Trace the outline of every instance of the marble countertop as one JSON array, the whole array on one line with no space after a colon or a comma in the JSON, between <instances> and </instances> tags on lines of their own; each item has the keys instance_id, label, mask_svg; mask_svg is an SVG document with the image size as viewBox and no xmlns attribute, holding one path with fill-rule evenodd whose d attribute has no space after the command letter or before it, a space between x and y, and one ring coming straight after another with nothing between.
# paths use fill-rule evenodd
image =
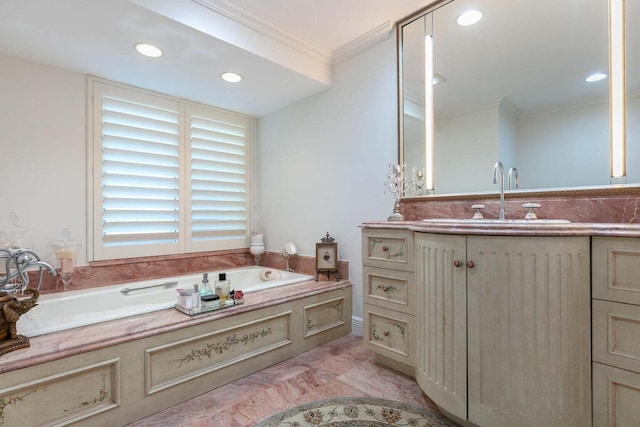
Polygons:
<instances>
[{"instance_id":1,"label":"marble countertop","mask_svg":"<svg viewBox=\"0 0 640 427\"><path fill-rule=\"evenodd\" d=\"M370 221L362 223L361 228L372 228L401 229L420 232L443 234L488 235L518 235L541 236L605 236L640 237L640 224L614 223L557 223L529 221L525 222L506 222L487 221L487 222L463 220L459 222L453 222L448 219L438 223L436 219L430 219L429 222L421 221Z\"/></svg>"},{"instance_id":2,"label":"marble countertop","mask_svg":"<svg viewBox=\"0 0 640 427\"><path fill-rule=\"evenodd\" d=\"M204 323L212 320L219 319L335 290L347 288L352 286L350 281L313 280L264 290L245 293L243 304L221 310L190 316L172 308L67 330L30 338L30 347L11 352L0 357L0 373L6 372L118 344L125 342Z\"/></svg>"}]
</instances>

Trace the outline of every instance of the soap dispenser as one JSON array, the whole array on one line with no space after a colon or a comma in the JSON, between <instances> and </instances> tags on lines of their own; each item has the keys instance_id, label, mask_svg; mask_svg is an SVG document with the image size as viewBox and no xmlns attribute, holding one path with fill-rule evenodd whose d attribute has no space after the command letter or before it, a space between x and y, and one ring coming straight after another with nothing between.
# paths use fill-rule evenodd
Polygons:
<instances>
[{"instance_id":1,"label":"soap dispenser","mask_svg":"<svg viewBox=\"0 0 640 427\"><path fill-rule=\"evenodd\" d=\"M201 286L200 287L200 293L201 297L210 296L214 294L214 293L209 284L208 275L208 273L203 273L203 277Z\"/></svg>"}]
</instances>

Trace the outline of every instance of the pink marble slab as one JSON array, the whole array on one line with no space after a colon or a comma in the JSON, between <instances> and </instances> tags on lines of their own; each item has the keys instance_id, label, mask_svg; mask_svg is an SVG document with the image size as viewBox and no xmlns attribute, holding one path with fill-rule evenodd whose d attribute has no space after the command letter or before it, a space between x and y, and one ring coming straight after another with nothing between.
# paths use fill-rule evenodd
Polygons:
<instances>
[{"instance_id":1,"label":"pink marble slab","mask_svg":"<svg viewBox=\"0 0 640 427\"><path fill-rule=\"evenodd\" d=\"M546 196L540 193L534 193L530 196L526 194L505 194L505 209L507 213L507 218L523 218L527 211L521 204L530 202L542 204L540 208L536 210L538 217L542 219L566 219L572 222L597 223L640 223L640 194L636 194L635 189L629 189L627 194L619 194L603 195L597 193L593 195L588 191ZM498 218L500 204L497 195L481 195L476 197L469 196L413 199L406 199L401 202L401 211L407 221L414 221L429 218L471 218L473 215L472 204L483 204L487 206L483 211L485 218Z\"/></svg>"},{"instance_id":2,"label":"pink marble slab","mask_svg":"<svg viewBox=\"0 0 640 427\"><path fill-rule=\"evenodd\" d=\"M560 224L538 223L534 221L530 223L511 223L507 222L499 224L492 222L483 224L475 221L467 223L461 222L456 223L446 222L400 221L389 222L385 221L369 221L363 223L361 227L368 228L401 229L420 232L447 234L476 235L548 236L607 236L630 237L640 237L640 224L602 223L572 223Z\"/></svg>"},{"instance_id":3,"label":"pink marble slab","mask_svg":"<svg viewBox=\"0 0 640 427\"><path fill-rule=\"evenodd\" d=\"M145 337L172 331L255 310L339 289L349 288L353 285L348 281L309 281L277 287L260 291L245 293L244 304L222 310L190 317L173 308L72 329L30 338L30 347L0 356L0 373L6 372L102 348Z\"/></svg>"},{"instance_id":4,"label":"pink marble slab","mask_svg":"<svg viewBox=\"0 0 640 427\"><path fill-rule=\"evenodd\" d=\"M74 269L71 289L85 289L144 280L235 268L254 264L254 257L245 249L188 254L93 262L86 266L79 266ZM290 258L290 266L297 272L309 275L315 275L315 258L306 256L295 256ZM261 258L260 265L271 268L284 269L285 263L281 253L267 252ZM60 280L60 276L54 277L44 274L41 289L44 294L64 291ZM349 269L348 262L339 260L338 267L341 279L348 279ZM30 274L30 281L37 282L37 272L33 270ZM319 280L327 280L325 276L321 276Z\"/></svg>"}]
</instances>

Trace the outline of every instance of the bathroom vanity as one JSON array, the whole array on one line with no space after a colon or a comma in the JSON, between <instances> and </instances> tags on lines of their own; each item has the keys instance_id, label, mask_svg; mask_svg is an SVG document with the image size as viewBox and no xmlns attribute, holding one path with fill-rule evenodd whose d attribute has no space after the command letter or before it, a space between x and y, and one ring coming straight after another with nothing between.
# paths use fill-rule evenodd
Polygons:
<instances>
[{"instance_id":1,"label":"bathroom vanity","mask_svg":"<svg viewBox=\"0 0 640 427\"><path fill-rule=\"evenodd\" d=\"M380 363L413 375L424 392L446 413L459 421L476 426L640 426L640 226L623 224L442 221L427 221L364 223L362 236L365 341Z\"/></svg>"}]
</instances>

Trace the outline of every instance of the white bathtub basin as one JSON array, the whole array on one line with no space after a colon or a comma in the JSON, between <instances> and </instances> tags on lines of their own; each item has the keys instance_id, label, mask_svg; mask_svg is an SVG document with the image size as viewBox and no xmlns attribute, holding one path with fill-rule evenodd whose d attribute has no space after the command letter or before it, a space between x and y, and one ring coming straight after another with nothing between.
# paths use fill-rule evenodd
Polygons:
<instances>
[{"instance_id":1,"label":"white bathtub basin","mask_svg":"<svg viewBox=\"0 0 640 427\"><path fill-rule=\"evenodd\" d=\"M43 295L38 299L38 305L20 318L17 325L18 333L31 337L81 326L88 325L174 307L178 295L176 289L193 288L193 284L202 282L202 273L107 286L83 290L73 290L60 293ZM254 266L220 271L225 273L231 282L231 289L241 290L245 293L311 280L312 276ZM218 272L209 272L209 280L212 287L218 276ZM268 276L270 280L264 280L261 276ZM266 271L274 274L260 274Z\"/></svg>"}]
</instances>

